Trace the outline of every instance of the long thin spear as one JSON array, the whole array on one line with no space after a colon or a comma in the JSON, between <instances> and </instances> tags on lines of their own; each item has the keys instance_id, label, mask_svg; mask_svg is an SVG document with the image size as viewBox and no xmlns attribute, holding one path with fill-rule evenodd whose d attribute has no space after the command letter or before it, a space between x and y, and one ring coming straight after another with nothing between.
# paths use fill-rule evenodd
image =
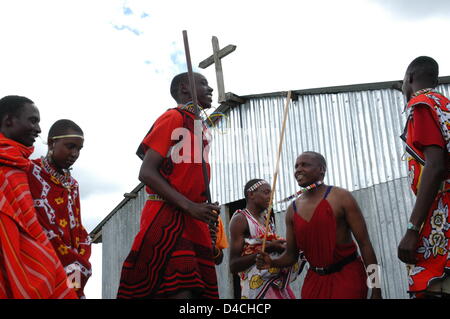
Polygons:
<instances>
[{"instance_id":1,"label":"long thin spear","mask_svg":"<svg viewBox=\"0 0 450 319\"><path fill-rule=\"evenodd\" d=\"M186 60L188 71L188 75L191 95L192 97L195 110L197 116L200 116L200 108L198 104L198 101L196 88L194 75L192 67L190 52L187 31L183 30L182 32L183 36L185 51ZM209 181L206 164L203 155L203 131L200 141L201 145L200 147L202 159L202 169L204 181L206 197L207 197L207 201L210 205L212 202ZM213 251L216 244L216 240L212 240ZM217 221L215 225L217 229ZM217 211L212 211L217 214Z\"/></svg>"},{"instance_id":2,"label":"long thin spear","mask_svg":"<svg viewBox=\"0 0 450 319\"><path fill-rule=\"evenodd\" d=\"M279 162L281 154L286 124L289 104L291 99L291 91L288 91L287 97L284 110L284 114L283 123L281 131L281 134L279 142L278 149L276 164L273 180L272 189L270 197L270 202L266 219L265 232L262 245L262 250L264 253L266 244L267 236L269 229L269 223L272 210L273 206L273 200L275 192L276 187L279 168Z\"/></svg>"},{"instance_id":3,"label":"long thin spear","mask_svg":"<svg viewBox=\"0 0 450 319\"><path fill-rule=\"evenodd\" d=\"M186 60L188 71L188 75L191 94L196 112L198 117L200 114L200 109L198 105L198 101L196 88L193 70L191 60L187 32L188 31L184 30L182 31L183 37L185 50ZM212 203L210 191L209 180L207 175L206 166L203 156L203 135L201 139L202 164L203 174L206 191L207 202Z\"/></svg>"}]
</instances>

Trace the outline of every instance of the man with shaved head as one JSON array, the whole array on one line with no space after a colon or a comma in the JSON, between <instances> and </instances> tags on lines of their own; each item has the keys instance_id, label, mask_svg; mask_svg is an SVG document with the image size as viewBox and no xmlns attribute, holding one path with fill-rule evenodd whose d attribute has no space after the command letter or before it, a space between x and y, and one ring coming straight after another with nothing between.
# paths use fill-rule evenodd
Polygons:
<instances>
[{"instance_id":1,"label":"man with shaved head","mask_svg":"<svg viewBox=\"0 0 450 319\"><path fill-rule=\"evenodd\" d=\"M373 272L378 270L376 256L369 238L365 221L358 204L349 191L338 187L325 185L323 181L326 171L326 160L320 153L308 151L301 154L296 160L294 174L299 186L306 190L289 206L286 215L286 228L287 246L285 252L278 259L271 259L267 253L260 253L257 258L257 264L259 268L282 267L292 265L297 259L301 250L310 266L303 285L301 295L301 299L362 299L367 298L368 290L367 281L378 278L379 273ZM373 284L371 298L381 298L381 289ZM362 255L358 254L358 247Z\"/></svg>"},{"instance_id":2,"label":"man with shaved head","mask_svg":"<svg viewBox=\"0 0 450 319\"><path fill-rule=\"evenodd\" d=\"M407 229L398 247L398 256L400 260L408 265L409 275L409 292L412 298L450 298L450 284L449 280L450 270L449 247L450 237L450 216L448 208L450 204L449 192L450 188L449 161L450 139L450 101L440 93L435 90L438 84L438 76L439 70L438 63L430 57L420 56L411 62L405 73L402 90L407 102L407 123L402 138L406 144L406 151L408 155L408 167L411 180L411 187L416 196L416 201L410 216Z\"/></svg>"}]
</instances>

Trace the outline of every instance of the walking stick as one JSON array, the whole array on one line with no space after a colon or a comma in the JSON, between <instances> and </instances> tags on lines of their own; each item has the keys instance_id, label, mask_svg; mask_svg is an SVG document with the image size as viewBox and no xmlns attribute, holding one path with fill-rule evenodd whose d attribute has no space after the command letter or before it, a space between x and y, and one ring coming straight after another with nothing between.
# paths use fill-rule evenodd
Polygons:
<instances>
[{"instance_id":1,"label":"walking stick","mask_svg":"<svg viewBox=\"0 0 450 319\"><path fill-rule=\"evenodd\" d=\"M190 52L187 32L188 31L184 30L182 31L183 37L185 50L186 62L188 70L188 74L190 90L193 101L194 107L198 117L200 114L200 109L198 105L198 102L196 89L195 80L192 67ZM203 130L202 132L202 136L200 140L201 146L202 168L205 187L206 197L207 197L207 201L210 205L212 203L210 189L209 180L207 172L206 164L204 160L203 153ZM213 250L215 246L215 241L213 239L212 244ZM219 212L213 211L217 214ZM217 222L216 227L217 229Z\"/></svg>"},{"instance_id":2,"label":"walking stick","mask_svg":"<svg viewBox=\"0 0 450 319\"><path fill-rule=\"evenodd\" d=\"M273 180L272 189L270 197L270 201L268 211L266 218L265 232L262 244L262 252L266 251L265 250L266 242L267 238L267 234L269 230L269 221L271 216L271 212L273 207L273 200L276 187L279 167L279 162L281 154L285 130L289 104L291 99L291 91L288 91L286 103L285 103L283 123L282 126L278 149L276 164Z\"/></svg>"}]
</instances>

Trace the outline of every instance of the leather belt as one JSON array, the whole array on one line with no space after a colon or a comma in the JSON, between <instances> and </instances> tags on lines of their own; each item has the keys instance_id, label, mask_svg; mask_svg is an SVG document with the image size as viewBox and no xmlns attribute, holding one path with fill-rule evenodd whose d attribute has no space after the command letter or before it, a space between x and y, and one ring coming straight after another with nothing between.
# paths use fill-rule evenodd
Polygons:
<instances>
[{"instance_id":1,"label":"leather belt","mask_svg":"<svg viewBox=\"0 0 450 319\"><path fill-rule=\"evenodd\" d=\"M355 260L358 256L357 252L354 252L354 253L344 258L338 262L329 266L325 267L314 267L312 266L309 268L320 275L328 275L333 273L338 272L346 265L350 263Z\"/></svg>"}]
</instances>

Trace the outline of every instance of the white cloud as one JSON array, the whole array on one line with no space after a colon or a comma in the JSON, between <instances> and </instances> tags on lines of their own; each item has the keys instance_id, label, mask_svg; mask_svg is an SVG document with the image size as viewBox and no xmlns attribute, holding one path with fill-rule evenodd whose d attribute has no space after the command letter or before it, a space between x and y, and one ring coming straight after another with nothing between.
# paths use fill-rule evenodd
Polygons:
<instances>
[{"instance_id":1,"label":"white cloud","mask_svg":"<svg viewBox=\"0 0 450 319\"><path fill-rule=\"evenodd\" d=\"M378 4L386 9L387 13L393 16L398 17L409 20L413 20L432 19L437 17L442 18L448 18L450 11L450 2L446 0L430 0L426 1L420 0L370 0Z\"/></svg>"}]
</instances>

